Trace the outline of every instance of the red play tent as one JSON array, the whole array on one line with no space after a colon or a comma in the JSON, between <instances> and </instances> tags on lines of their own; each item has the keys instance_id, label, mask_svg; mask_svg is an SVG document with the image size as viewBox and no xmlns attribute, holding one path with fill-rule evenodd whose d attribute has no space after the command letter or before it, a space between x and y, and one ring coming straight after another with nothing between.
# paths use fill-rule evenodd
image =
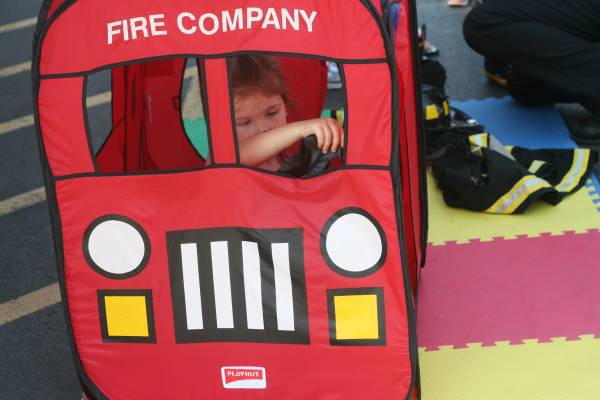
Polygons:
<instances>
[{"instance_id":1,"label":"red play tent","mask_svg":"<svg viewBox=\"0 0 600 400\"><path fill-rule=\"evenodd\" d=\"M178 398L411 399L419 396L414 294L426 240L426 210L423 159L415 66L414 3L360 0L301 0L141 1L45 0L35 35L34 81L36 120L55 241L62 293L77 370L89 397L123 399ZM267 54L278 59L295 104L288 118L298 120L319 116L326 95L326 61L337 63L343 83L344 125L347 140L342 157L332 168L313 176L297 178L240 165L232 113L229 59L237 54ZM207 129L210 163L206 163L185 135L181 114L181 91L187 59L195 60ZM85 96L90 74L111 70L112 130L98 151L92 148ZM397 29L392 17L392 7L398 7Z\"/></svg>"}]
</instances>

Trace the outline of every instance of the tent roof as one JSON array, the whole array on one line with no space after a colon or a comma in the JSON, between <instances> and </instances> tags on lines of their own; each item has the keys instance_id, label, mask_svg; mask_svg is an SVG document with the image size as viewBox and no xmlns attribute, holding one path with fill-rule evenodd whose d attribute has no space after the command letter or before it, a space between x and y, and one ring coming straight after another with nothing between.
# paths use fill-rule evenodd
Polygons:
<instances>
[{"instance_id":1,"label":"tent roof","mask_svg":"<svg viewBox=\"0 0 600 400\"><path fill-rule=\"evenodd\" d=\"M360 62L385 59L386 55L378 9L368 0L345 1L342 8L337 0L316 0L301 2L290 0L248 2L229 0L200 4L193 0L172 0L167 3L157 1L135 0L124 2L120 0L106 0L101 2L89 0L65 0L46 23L47 31L43 37L40 71L42 75L67 74L78 74L108 66L146 59L181 55L220 56L231 53L249 51L272 52L279 54L298 54L339 60Z\"/></svg>"}]
</instances>

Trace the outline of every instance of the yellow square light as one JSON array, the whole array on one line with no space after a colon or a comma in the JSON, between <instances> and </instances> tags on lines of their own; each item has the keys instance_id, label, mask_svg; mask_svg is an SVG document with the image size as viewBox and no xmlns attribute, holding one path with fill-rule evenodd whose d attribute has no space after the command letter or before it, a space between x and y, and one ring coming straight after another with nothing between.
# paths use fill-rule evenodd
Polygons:
<instances>
[{"instance_id":1,"label":"yellow square light","mask_svg":"<svg viewBox=\"0 0 600 400\"><path fill-rule=\"evenodd\" d=\"M335 340L374 339L379 339L378 303L376 294L358 294L356 295L335 295L333 299L334 301L335 323Z\"/></svg>"},{"instance_id":2,"label":"yellow square light","mask_svg":"<svg viewBox=\"0 0 600 400\"><path fill-rule=\"evenodd\" d=\"M146 297L137 295L123 296L105 295L104 301L106 316L107 332L109 337L149 337L148 316L146 305Z\"/></svg>"}]
</instances>

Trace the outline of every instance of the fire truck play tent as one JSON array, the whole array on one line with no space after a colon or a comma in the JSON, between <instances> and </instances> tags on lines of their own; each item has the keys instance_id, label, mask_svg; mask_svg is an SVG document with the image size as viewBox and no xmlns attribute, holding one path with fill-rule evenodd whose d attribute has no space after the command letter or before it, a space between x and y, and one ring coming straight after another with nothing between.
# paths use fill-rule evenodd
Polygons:
<instances>
[{"instance_id":1,"label":"fire truck play tent","mask_svg":"<svg viewBox=\"0 0 600 400\"><path fill-rule=\"evenodd\" d=\"M395 4L365 0L169 0L45 0L35 34L33 69L36 121L55 242L61 288L77 371L87 396L98 399L410 399L419 396L414 294L426 240L426 213L415 64L414 3L408 0ZM345 147L337 166L315 175L298 178L240 165L232 113L230 58L239 54L264 54L278 57L289 89L303 109L290 113L290 119L317 117L326 95L324 61L337 63L343 80ZM187 59L193 59L198 71L211 160L207 164L183 133L180 94ZM102 147L93 149L86 104L87 78L99 71L111 71L112 128Z\"/></svg>"}]
</instances>

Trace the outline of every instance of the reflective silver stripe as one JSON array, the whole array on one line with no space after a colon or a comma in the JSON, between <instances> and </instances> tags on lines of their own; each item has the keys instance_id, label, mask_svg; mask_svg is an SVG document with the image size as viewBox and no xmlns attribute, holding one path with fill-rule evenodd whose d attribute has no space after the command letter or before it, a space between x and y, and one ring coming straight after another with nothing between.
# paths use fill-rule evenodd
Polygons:
<instances>
[{"instance_id":1,"label":"reflective silver stripe","mask_svg":"<svg viewBox=\"0 0 600 400\"><path fill-rule=\"evenodd\" d=\"M262 300L261 285L260 259L258 247L258 244L253 242L242 241L243 276L244 280L245 295L247 319L247 325L248 329L264 329L264 324Z\"/></svg>"},{"instance_id":2,"label":"reflective silver stripe","mask_svg":"<svg viewBox=\"0 0 600 400\"><path fill-rule=\"evenodd\" d=\"M483 143L483 136L486 134L478 134L474 135L471 135L469 138L471 143L476 146L481 147L485 147Z\"/></svg>"},{"instance_id":3,"label":"reflective silver stripe","mask_svg":"<svg viewBox=\"0 0 600 400\"><path fill-rule=\"evenodd\" d=\"M572 189L576 184L575 180L580 177L583 170L585 157L589 150L583 149L574 149L574 159L572 167L568 172L561 182L557 187L557 191L566 192Z\"/></svg>"},{"instance_id":4,"label":"reflective silver stripe","mask_svg":"<svg viewBox=\"0 0 600 400\"><path fill-rule=\"evenodd\" d=\"M196 243L183 243L181 247L182 267L183 279L187 328L190 330L199 329L203 329L203 322L199 274L197 248Z\"/></svg>"},{"instance_id":5,"label":"reflective silver stripe","mask_svg":"<svg viewBox=\"0 0 600 400\"><path fill-rule=\"evenodd\" d=\"M496 137L490 134L488 134L488 145L490 149L495 151L514 161L516 161L514 157L513 156Z\"/></svg>"},{"instance_id":6,"label":"reflective silver stripe","mask_svg":"<svg viewBox=\"0 0 600 400\"><path fill-rule=\"evenodd\" d=\"M211 251L212 267L214 287L217 324L217 328L234 328L232 299L229 266L228 243L225 241L210 242Z\"/></svg>"},{"instance_id":7,"label":"reflective silver stripe","mask_svg":"<svg viewBox=\"0 0 600 400\"><path fill-rule=\"evenodd\" d=\"M289 247L288 243L272 243L272 249L276 298L276 311L278 327L279 331L294 331L294 313L293 302L292 285L289 258Z\"/></svg>"},{"instance_id":8,"label":"reflective silver stripe","mask_svg":"<svg viewBox=\"0 0 600 400\"><path fill-rule=\"evenodd\" d=\"M528 177L503 203L497 208L496 213L503 213L512 205L532 187L536 185L545 183L545 181L539 178Z\"/></svg>"},{"instance_id":9,"label":"reflective silver stripe","mask_svg":"<svg viewBox=\"0 0 600 400\"><path fill-rule=\"evenodd\" d=\"M531 164L528 169L530 173L535 173L547 162L539 160L534 160Z\"/></svg>"}]
</instances>

